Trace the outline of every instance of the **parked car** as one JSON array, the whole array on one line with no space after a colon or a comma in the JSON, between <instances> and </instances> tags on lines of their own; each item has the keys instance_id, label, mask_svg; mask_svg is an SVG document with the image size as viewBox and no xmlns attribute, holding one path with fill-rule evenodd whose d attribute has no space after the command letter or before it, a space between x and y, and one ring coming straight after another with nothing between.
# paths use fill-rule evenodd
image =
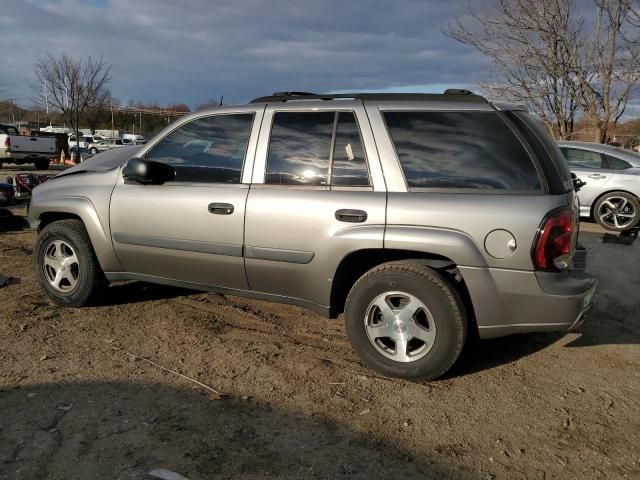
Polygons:
<instances>
[{"instance_id":1,"label":"parked car","mask_svg":"<svg viewBox=\"0 0 640 480\"><path fill-rule=\"evenodd\" d=\"M122 134L122 140L125 141L130 144L132 143L138 145L142 145L147 143L147 139L141 135L133 134Z\"/></svg>"},{"instance_id":2,"label":"parked car","mask_svg":"<svg viewBox=\"0 0 640 480\"><path fill-rule=\"evenodd\" d=\"M323 95L281 94L257 99L248 105L215 108L190 115L169 126L144 147L113 149L66 171L35 190L29 215L40 224L35 254L38 281L46 295L59 304L78 307L88 303L107 281L138 280L296 304L333 318L344 312L348 339L365 363L385 375L429 380L443 375L455 363L467 338L476 334L485 339L523 332L566 331L579 327L592 304L597 281L585 271L586 252L577 245L578 203L566 162L549 132L520 107L494 104L466 91L448 91L443 94L355 94Z\"/></svg>"},{"instance_id":3,"label":"parked car","mask_svg":"<svg viewBox=\"0 0 640 480\"><path fill-rule=\"evenodd\" d=\"M587 142L559 142L560 148L567 160L570 170L587 183L578 192L580 203L580 213L582 217L594 219L600 226L611 231L627 231L636 227L640 221L640 154L614 146Z\"/></svg>"},{"instance_id":4,"label":"parked car","mask_svg":"<svg viewBox=\"0 0 640 480\"><path fill-rule=\"evenodd\" d=\"M88 151L92 154L98 153L100 144L107 139L103 138L105 137L94 135L85 135L80 137L79 147L89 150ZM73 135L71 135L68 140L70 148L77 145L76 137Z\"/></svg>"},{"instance_id":5,"label":"parked car","mask_svg":"<svg viewBox=\"0 0 640 480\"><path fill-rule=\"evenodd\" d=\"M38 170L49 169L50 157L55 157L59 149L57 141L54 137L42 136L24 136L20 135L16 127L9 125L4 125L0 124L0 167L5 163L14 163L18 165L29 163L33 163Z\"/></svg>"},{"instance_id":6,"label":"parked car","mask_svg":"<svg viewBox=\"0 0 640 480\"><path fill-rule=\"evenodd\" d=\"M121 147L126 146L128 142L126 143L121 139L106 139L95 145L96 150L99 152Z\"/></svg>"}]
</instances>

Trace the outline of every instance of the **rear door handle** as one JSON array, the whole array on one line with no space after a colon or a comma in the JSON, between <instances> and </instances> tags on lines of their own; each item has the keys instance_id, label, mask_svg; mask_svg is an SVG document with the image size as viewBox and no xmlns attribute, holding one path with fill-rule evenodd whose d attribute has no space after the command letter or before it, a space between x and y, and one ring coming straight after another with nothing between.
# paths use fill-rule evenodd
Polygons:
<instances>
[{"instance_id":1,"label":"rear door handle","mask_svg":"<svg viewBox=\"0 0 640 480\"><path fill-rule=\"evenodd\" d=\"M362 210L346 209L340 209L335 212L335 218L340 221L344 222L357 223L361 223L367 221L367 212Z\"/></svg>"},{"instance_id":2,"label":"rear door handle","mask_svg":"<svg viewBox=\"0 0 640 480\"><path fill-rule=\"evenodd\" d=\"M597 174L593 174L588 176L590 177L588 178L599 179L603 179L607 177L605 175Z\"/></svg>"},{"instance_id":3,"label":"rear door handle","mask_svg":"<svg viewBox=\"0 0 640 480\"><path fill-rule=\"evenodd\" d=\"M232 214L234 210L234 205L227 203L212 203L208 205L208 211L213 214L224 215L228 215Z\"/></svg>"}]
</instances>

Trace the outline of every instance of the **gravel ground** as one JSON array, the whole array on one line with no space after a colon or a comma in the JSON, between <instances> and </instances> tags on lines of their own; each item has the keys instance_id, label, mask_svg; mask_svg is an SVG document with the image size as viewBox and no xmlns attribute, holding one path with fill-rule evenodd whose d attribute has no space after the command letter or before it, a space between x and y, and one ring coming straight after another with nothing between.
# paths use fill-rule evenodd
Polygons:
<instances>
[{"instance_id":1,"label":"gravel ground","mask_svg":"<svg viewBox=\"0 0 640 480\"><path fill-rule=\"evenodd\" d=\"M638 315L640 243L623 244L618 237L584 232L580 239L589 249L589 269L599 277L599 305L578 333L524 335L479 342L468 349L450 376L437 382L419 383L383 378L363 367L347 343L342 320L328 320L300 308L132 282L109 286L96 306L80 309L58 308L44 299L35 283L31 259L35 233L27 230L0 233L0 272L21 280L0 290L0 479L146 478L153 468L167 468L191 480L209 478L456 478L493 479L640 478L640 321ZM190 377L224 395L223 400L209 390L160 366Z\"/></svg>"}]
</instances>

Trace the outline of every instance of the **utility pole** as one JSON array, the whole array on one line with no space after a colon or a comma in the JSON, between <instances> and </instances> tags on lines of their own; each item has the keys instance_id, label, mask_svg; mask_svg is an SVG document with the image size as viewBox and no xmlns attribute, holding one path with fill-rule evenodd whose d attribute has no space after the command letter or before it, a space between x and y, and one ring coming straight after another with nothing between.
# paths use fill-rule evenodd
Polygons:
<instances>
[{"instance_id":1,"label":"utility pole","mask_svg":"<svg viewBox=\"0 0 640 480\"><path fill-rule=\"evenodd\" d=\"M111 98L110 97L110 101L111 119L111 128L112 126L111 136L115 136L114 131L115 131L114 124L113 104L113 99Z\"/></svg>"},{"instance_id":2,"label":"utility pole","mask_svg":"<svg viewBox=\"0 0 640 480\"><path fill-rule=\"evenodd\" d=\"M13 103L13 99L10 98L9 100L11 109L12 122L15 127L15 116Z\"/></svg>"},{"instance_id":3,"label":"utility pole","mask_svg":"<svg viewBox=\"0 0 640 480\"><path fill-rule=\"evenodd\" d=\"M141 136L142 132L142 109L140 109L139 114L139 133Z\"/></svg>"}]
</instances>

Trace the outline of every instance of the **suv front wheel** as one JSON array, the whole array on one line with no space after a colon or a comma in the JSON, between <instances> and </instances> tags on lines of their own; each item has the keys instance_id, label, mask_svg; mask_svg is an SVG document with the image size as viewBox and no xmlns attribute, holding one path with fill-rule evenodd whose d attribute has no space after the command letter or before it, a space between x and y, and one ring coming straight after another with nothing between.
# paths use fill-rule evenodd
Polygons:
<instances>
[{"instance_id":1,"label":"suv front wheel","mask_svg":"<svg viewBox=\"0 0 640 480\"><path fill-rule=\"evenodd\" d=\"M432 380L439 377L449 370L461 353L467 334L467 324L464 306L458 293L442 276L432 269L418 262L405 261L385 263L374 268L361 277L352 288L348 296L345 309L347 335L353 347L367 366L385 375L418 380Z\"/></svg>"},{"instance_id":2,"label":"suv front wheel","mask_svg":"<svg viewBox=\"0 0 640 480\"><path fill-rule=\"evenodd\" d=\"M88 303L96 291L102 286L106 285L106 280L94 252L89 238L83 223L78 220L64 220L51 223L43 228L38 237L34 251L36 272L37 278L47 296L60 305L74 307L82 306Z\"/></svg>"}]
</instances>

